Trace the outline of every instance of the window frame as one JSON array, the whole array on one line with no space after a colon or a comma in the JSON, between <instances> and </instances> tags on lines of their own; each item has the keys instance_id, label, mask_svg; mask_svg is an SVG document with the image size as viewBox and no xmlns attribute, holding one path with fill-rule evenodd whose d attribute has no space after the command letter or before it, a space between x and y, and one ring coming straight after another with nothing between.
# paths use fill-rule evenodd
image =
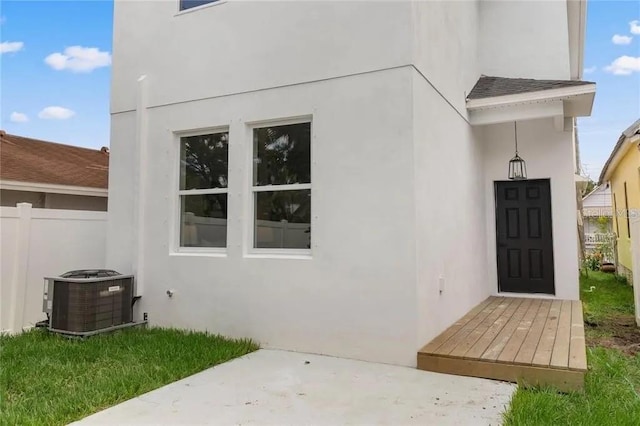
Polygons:
<instances>
[{"instance_id":1,"label":"window frame","mask_svg":"<svg viewBox=\"0 0 640 426\"><path fill-rule=\"evenodd\" d=\"M190 13L190 12L199 10L216 5L225 3L229 0L212 0L206 3L188 8L182 9L183 0L177 0L177 8L176 15L180 15L186 13Z\"/></svg>"},{"instance_id":2,"label":"window frame","mask_svg":"<svg viewBox=\"0 0 640 426\"><path fill-rule=\"evenodd\" d=\"M246 154L247 167L246 180L246 193L245 215L247 219L245 229L245 248L244 257L267 258L271 257L297 259L311 259L314 245L313 231L315 218L313 213L315 209L312 196L310 219L311 232L310 239L310 248L306 249L292 248L255 248L256 194L260 192L290 191L297 190L309 190L313 195L314 169L313 153L314 149L314 127L312 114L295 117L246 122L248 147ZM254 129L299 124L309 123L310 129L309 149L310 155L310 183L274 185L264 185L260 186L254 185Z\"/></svg>"},{"instance_id":3,"label":"window frame","mask_svg":"<svg viewBox=\"0 0 640 426\"><path fill-rule=\"evenodd\" d=\"M613 208L614 212L613 219L615 223L615 229L616 235L618 239L622 237L621 236L619 230L619 219L617 207L616 197L616 193L612 190L613 202Z\"/></svg>"},{"instance_id":4,"label":"window frame","mask_svg":"<svg viewBox=\"0 0 640 426\"><path fill-rule=\"evenodd\" d=\"M227 220L226 239L224 247L205 247L181 246L181 237L182 211L181 200L183 195L227 194L227 207L231 199L230 186L230 174L231 166L230 162L231 158L230 152L231 139L229 126L217 126L188 130L174 131L174 154L172 157L174 165L174 181L172 185L174 202L173 210L174 214L173 225L173 236L171 244L171 255L206 255L218 257L226 257L229 244L229 224L230 220L228 214L229 209L227 208ZM182 139L187 137L200 136L221 133L228 133L227 174L227 188L221 188L195 189L185 190L180 189L181 171L181 149Z\"/></svg>"},{"instance_id":5,"label":"window frame","mask_svg":"<svg viewBox=\"0 0 640 426\"><path fill-rule=\"evenodd\" d=\"M627 229L627 239L629 239L629 241L631 237L630 222L630 212L628 200L627 186L627 182L625 181L624 180L623 188L624 188L625 210Z\"/></svg>"}]
</instances>

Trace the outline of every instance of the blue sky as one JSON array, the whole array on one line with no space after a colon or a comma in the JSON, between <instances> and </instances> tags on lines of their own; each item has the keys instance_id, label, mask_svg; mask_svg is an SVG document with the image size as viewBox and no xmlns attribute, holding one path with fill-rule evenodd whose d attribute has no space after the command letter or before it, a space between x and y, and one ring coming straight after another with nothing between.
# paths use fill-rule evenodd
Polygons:
<instances>
[{"instance_id":1,"label":"blue sky","mask_svg":"<svg viewBox=\"0 0 640 426\"><path fill-rule=\"evenodd\" d=\"M597 91L592 116L580 119L578 124L581 152L581 162L586 173L596 181L603 165L620 135L624 130L640 117L640 1L613 1L588 1L587 18L587 30L584 65L585 71L583 79L597 82ZM627 67L619 67L606 71L616 59L627 56L636 60L619 60L618 65L627 62ZM613 74L615 69L619 72L630 71L630 74ZM629 44L615 44L613 38L617 35L616 42Z\"/></svg>"},{"instance_id":2,"label":"blue sky","mask_svg":"<svg viewBox=\"0 0 640 426\"><path fill-rule=\"evenodd\" d=\"M75 145L98 148L109 144L109 81L112 32L112 1L55 1L3 0L0 9L1 72L0 127L10 133ZM584 80L596 81L598 88L592 117L579 119L579 133L583 166L587 174L596 180L602 166L621 132L640 117L640 22L633 26L629 23L640 19L640 4L636 1L589 1L588 6Z\"/></svg>"},{"instance_id":3,"label":"blue sky","mask_svg":"<svg viewBox=\"0 0 640 426\"><path fill-rule=\"evenodd\" d=\"M2 23L0 27L0 41L7 43L23 43L19 51L1 53L1 127L9 133L69 144L97 148L109 145L109 100L110 68L108 64L112 41L112 15L113 3L109 1L12 1L2 0L0 12ZM65 55L65 49L73 46L98 48L98 52L83 49L73 55L53 57L48 61L59 69L54 68L45 62L45 58L56 53ZM38 118L43 109L54 106L61 107L73 111L72 117L64 118L70 114L60 109L49 110L48 119ZM11 122L11 116L14 112L26 115L28 122ZM16 50L18 45L5 45L4 50ZM99 66L90 71L93 66Z\"/></svg>"}]
</instances>

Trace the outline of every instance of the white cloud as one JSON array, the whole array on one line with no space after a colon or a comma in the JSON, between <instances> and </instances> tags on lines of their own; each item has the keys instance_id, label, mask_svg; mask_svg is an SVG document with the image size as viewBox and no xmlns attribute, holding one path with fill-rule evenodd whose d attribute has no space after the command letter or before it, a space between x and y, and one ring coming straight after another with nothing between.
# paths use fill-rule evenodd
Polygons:
<instances>
[{"instance_id":1,"label":"white cloud","mask_svg":"<svg viewBox=\"0 0 640 426\"><path fill-rule=\"evenodd\" d=\"M58 52L48 55L44 61L52 68L56 70L68 70L74 72L90 72L97 68L109 66L111 63L111 56L109 52L101 51L97 48L77 46L66 47L63 53Z\"/></svg>"},{"instance_id":2,"label":"white cloud","mask_svg":"<svg viewBox=\"0 0 640 426\"><path fill-rule=\"evenodd\" d=\"M12 122L19 123L23 123L28 122L28 118L26 114L17 112L12 112L10 116L10 121Z\"/></svg>"},{"instance_id":3,"label":"white cloud","mask_svg":"<svg viewBox=\"0 0 640 426\"><path fill-rule=\"evenodd\" d=\"M69 109L63 107L57 106L50 106L45 108L39 112L38 117L42 119L55 119L62 120L70 118L74 116L75 112Z\"/></svg>"},{"instance_id":4,"label":"white cloud","mask_svg":"<svg viewBox=\"0 0 640 426\"><path fill-rule=\"evenodd\" d=\"M629 36L615 34L612 38L612 42L617 45L627 45L631 43L633 37Z\"/></svg>"},{"instance_id":5,"label":"white cloud","mask_svg":"<svg viewBox=\"0 0 640 426\"><path fill-rule=\"evenodd\" d=\"M615 75L629 75L635 72L640 72L640 57L633 57L624 55L618 58L613 61L610 65L605 68L606 71L611 73Z\"/></svg>"},{"instance_id":6,"label":"white cloud","mask_svg":"<svg viewBox=\"0 0 640 426\"><path fill-rule=\"evenodd\" d=\"M633 34L640 35L640 21L638 20L634 20L629 23L630 27L630 32Z\"/></svg>"},{"instance_id":7,"label":"white cloud","mask_svg":"<svg viewBox=\"0 0 640 426\"><path fill-rule=\"evenodd\" d=\"M591 67L585 68L584 71L585 74L589 74L595 72L597 69L596 65Z\"/></svg>"},{"instance_id":8,"label":"white cloud","mask_svg":"<svg viewBox=\"0 0 640 426\"><path fill-rule=\"evenodd\" d=\"M24 46L24 42L5 42L7 41L0 43L0 54L3 53L8 53L21 51Z\"/></svg>"}]
</instances>

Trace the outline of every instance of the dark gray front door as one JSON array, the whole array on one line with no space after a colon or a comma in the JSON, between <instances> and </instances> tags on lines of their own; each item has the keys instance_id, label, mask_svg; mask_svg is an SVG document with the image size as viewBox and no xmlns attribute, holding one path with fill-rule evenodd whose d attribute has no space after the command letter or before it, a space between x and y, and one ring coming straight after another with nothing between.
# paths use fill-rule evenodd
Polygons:
<instances>
[{"instance_id":1,"label":"dark gray front door","mask_svg":"<svg viewBox=\"0 0 640 426\"><path fill-rule=\"evenodd\" d=\"M554 274L550 182L547 178L538 180L510 181L495 181L497 251L498 287L501 292L534 293L555 294Z\"/></svg>"}]
</instances>

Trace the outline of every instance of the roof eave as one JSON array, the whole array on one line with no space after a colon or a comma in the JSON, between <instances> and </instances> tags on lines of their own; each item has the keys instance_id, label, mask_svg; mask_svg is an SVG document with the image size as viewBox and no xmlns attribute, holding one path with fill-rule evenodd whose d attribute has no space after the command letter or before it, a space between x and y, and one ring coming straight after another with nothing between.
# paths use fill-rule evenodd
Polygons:
<instances>
[{"instance_id":1,"label":"roof eave","mask_svg":"<svg viewBox=\"0 0 640 426\"><path fill-rule=\"evenodd\" d=\"M609 180L612 172L634 142L640 139L640 119L639 119L633 123L633 124L623 131L605 164L601 172L598 183L600 185ZM629 145L625 145L625 141L629 141Z\"/></svg>"},{"instance_id":2,"label":"roof eave","mask_svg":"<svg viewBox=\"0 0 640 426\"><path fill-rule=\"evenodd\" d=\"M0 179L0 189L36 192L55 193L62 194L86 196L101 197L108 197L108 190L107 188L66 185L31 182L10 180Z\"/></svg>"},{"instance_id":3,"label":"roof eave","mask_svg":"<svg viewBox=\"0 0 640 426\"><path fill-rule=\"evenodd\" d=\"M627 153L632 147L634 143L640 140L640 136L636 136L631 138L621 137L615 147L602 170L598 183L600 185L609 181L614 170Z\"/></svg>"},{"instance_id":4,"label":"roof eave","mask_svg":"<svg viewBox=\"0 0 640 426\"><path fill-rule=\"evenodd\" d=\"M590 107L587 115L590 115L596 88L596 84L585 84L583 85L538 91L491 97L475 99L467 99L466 106L469 111L491 108L508 106L526 103L544 102L556 100L565 100L574 97L587 96L586 100L590 101Z\"/></svg>"}]
</instances>

